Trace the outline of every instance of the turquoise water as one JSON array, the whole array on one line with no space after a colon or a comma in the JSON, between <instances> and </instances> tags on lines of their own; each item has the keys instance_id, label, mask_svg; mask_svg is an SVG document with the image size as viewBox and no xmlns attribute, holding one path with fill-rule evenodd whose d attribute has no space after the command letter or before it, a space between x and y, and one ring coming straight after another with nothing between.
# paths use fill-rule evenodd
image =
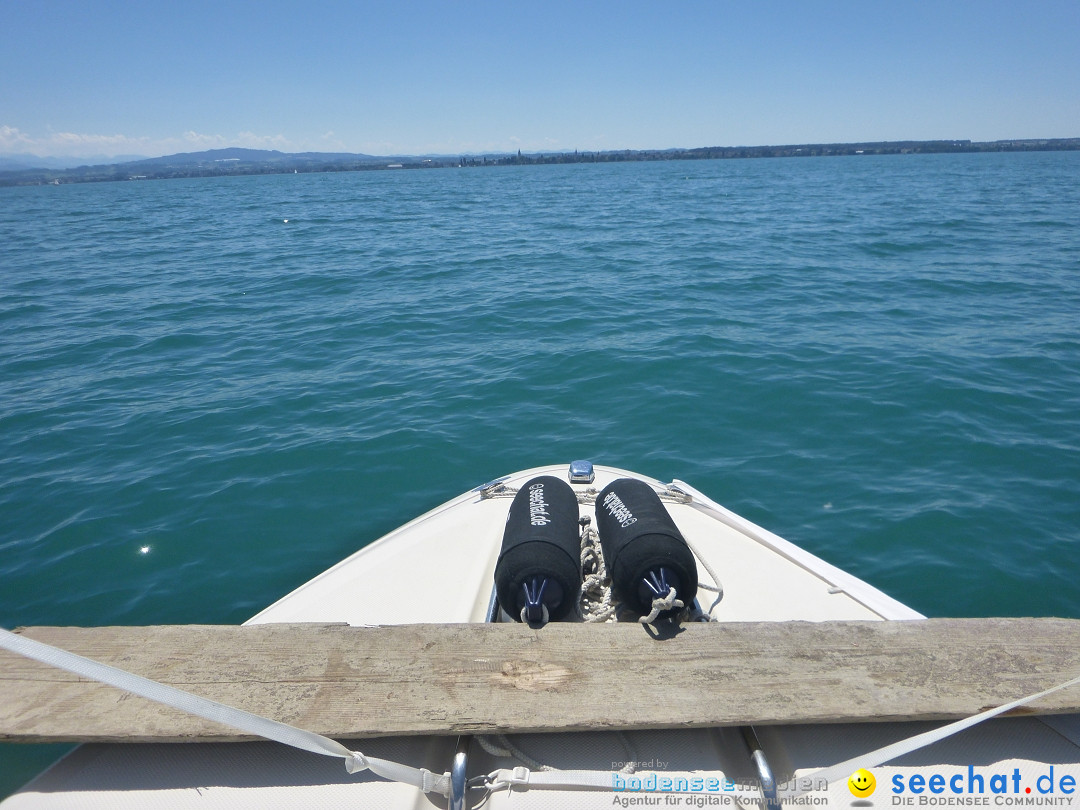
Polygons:
<instances>
[{"instance_id":1,"label":"turquoise water","mask_svg":"<svg viewBox=\"0 0 1080 810\"><path fill-rule=\"evenodd\" d=\"M236 623L388 530L470 487L516 469L581 457L691 483L720 502L933 616L1080 615L1076 556L1080 525L1080 152L685 162L275 176L0 189L0 624ZM0 747L0 791L27 780L57 749Z\"/></svg>"}]
</instances>

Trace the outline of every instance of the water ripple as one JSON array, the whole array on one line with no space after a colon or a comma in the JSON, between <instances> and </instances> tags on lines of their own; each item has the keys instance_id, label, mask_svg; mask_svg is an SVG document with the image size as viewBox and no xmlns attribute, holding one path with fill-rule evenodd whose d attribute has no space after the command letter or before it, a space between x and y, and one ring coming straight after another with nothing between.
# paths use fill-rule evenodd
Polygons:
<instances>
[{"instance_id":1,"label":"water ripple","mask_svg":"<svg viewBox=\"0 0 1080 810\"><path fill-rule=\"evenodd\" d=\"M731 507L933 615L1080 614L1080 587L1071 576L1080 520L1080 333L1080 154L1064 153L602 165L243 178L0 190L0 576L0 624L238 621L366 542L466 488L514 469L578 457L687 480Z\"/></svg>"}]
</instances>

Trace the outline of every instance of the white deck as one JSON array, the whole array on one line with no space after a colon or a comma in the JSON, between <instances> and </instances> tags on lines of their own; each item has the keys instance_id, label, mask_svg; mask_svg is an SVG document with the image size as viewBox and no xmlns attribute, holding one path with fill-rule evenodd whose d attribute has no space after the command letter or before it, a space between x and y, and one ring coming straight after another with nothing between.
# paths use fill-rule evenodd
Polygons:
<instances>
[{"instance_id":1,"label":"white deck","mask_svg":"<svg viewBox=\"0 0 1080 810\"><path fill-rule=\"evenodd\" d=\"M293 808L298 807L429 808L446 802L367 775L347 776L339 762L270 744L176 746L83 746L3 805L3 810L34 808ZM510 497L485 498L470 492L416 519L350 557L255 616L250 622L346 622L353 625L484 621ZM724 597L710 612L719 621L871 619L919 619L920 615L856 578L731 513L684 485L693 502L666 504L678 527L723 579ZM736 729L520 736L514 741L529 757L561 769L617 770L627 759L640 762L639 772L717 772L736 779L753 777L745 745ZM1038 719L996 720L874 771L879 786L873 804L889 804L889 779L918 765L936 765L947 776L974 766L1010 774L1018 767L1025 785L1033 785L1052 762L1079 775L1080 748ZM780 782L921 731L910 724L866 724L862 725L757 728L761 741ZM352 747L374 755L440 771L449 769L455 741L446 737L357 741ZM494 794L486 808L610 808L612 793L532 791ZM511 758L494 758L474 743L470 755L470 776L520 764ZM518 472L503 483L515 488L538 474L566 475L563 465ZM601 489L614 478L633 473L598 466L596 482L575 490ZM841 782L829 789L829 806L850 807L853 798ZM401 582L412 582L413 599L402 602ZM698 600L708 608L712 595L701 590ZM1065 730L1075 719L1061 718L1054 723ZM613 701L634 700L633 695L611 695ZM664 484L644 478L662 491Z\"/></svg>"},{"instance_id":2,"label":"white deck","mask_svg":"<svg viewBox=\"0 0 1080 810\"><path fill-rule=\"evenodd\" d=\"M256 615L249 623L278 622L346 622L353 625L483 621L487 610L510 497L483 498L480 493L468 493L418 518L359 551ZM668 511L689 542L704 556L723 581L724 597L710 612L719 621L759 621L861 619L910 619L922 617L880 591L723 509L698 493L689 504L667 501ZM579 495L599 491L617 477L639 477L663 492L665 484L621 469L597 467L594 483L573 485ZM501 483L514 489L537 475L566 476L564 465L520 471ZM399 594L401 582L425 583L405 605ZM581 515L596 520L591 502L580 504ZM712 603L712 594L703 590L698 595L704 609ZM708 584L709 576L702 568L699 579Z\"/></svg>"}]
</instances>

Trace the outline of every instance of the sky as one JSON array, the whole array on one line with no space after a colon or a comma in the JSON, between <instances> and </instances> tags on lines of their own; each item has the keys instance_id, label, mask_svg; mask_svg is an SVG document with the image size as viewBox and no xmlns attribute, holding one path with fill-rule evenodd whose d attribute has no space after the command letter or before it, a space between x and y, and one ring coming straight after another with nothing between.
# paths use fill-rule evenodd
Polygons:
<instances>
[{"instance_id":1,"label":"sky","mask_svg":"<svg viewBox=\"0 0 1080 810\"><path fill-rule=\"evenodd\" d=\"M749 0L675 0L451 2L447 0L257 1L111 2L104 0L0 0L0 154L76 157L154 156L230 146L283 150L403 155L573 151L904 140L1080 137L1080 0L865 0L861 2Z\"/></svg>"}]
</instances>

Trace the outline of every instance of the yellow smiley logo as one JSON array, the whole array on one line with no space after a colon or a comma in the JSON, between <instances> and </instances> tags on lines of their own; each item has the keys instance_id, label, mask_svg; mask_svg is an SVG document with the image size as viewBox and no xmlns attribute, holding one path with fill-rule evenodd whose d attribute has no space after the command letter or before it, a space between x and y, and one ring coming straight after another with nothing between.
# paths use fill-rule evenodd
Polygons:
<instances>
[{"instance_id":1,"label":"yellow smiley logo","mask_svg":"<svg viewBox=\"0 0 1080 810\"><path fill-rule=\"evenodd\" d=\"M850 776L848 782L849 789L853 796L860 798L866 798L873 794L876 788L876 779L870 771L865 769L859 769Z\"/></svg>"}]
</instances>

